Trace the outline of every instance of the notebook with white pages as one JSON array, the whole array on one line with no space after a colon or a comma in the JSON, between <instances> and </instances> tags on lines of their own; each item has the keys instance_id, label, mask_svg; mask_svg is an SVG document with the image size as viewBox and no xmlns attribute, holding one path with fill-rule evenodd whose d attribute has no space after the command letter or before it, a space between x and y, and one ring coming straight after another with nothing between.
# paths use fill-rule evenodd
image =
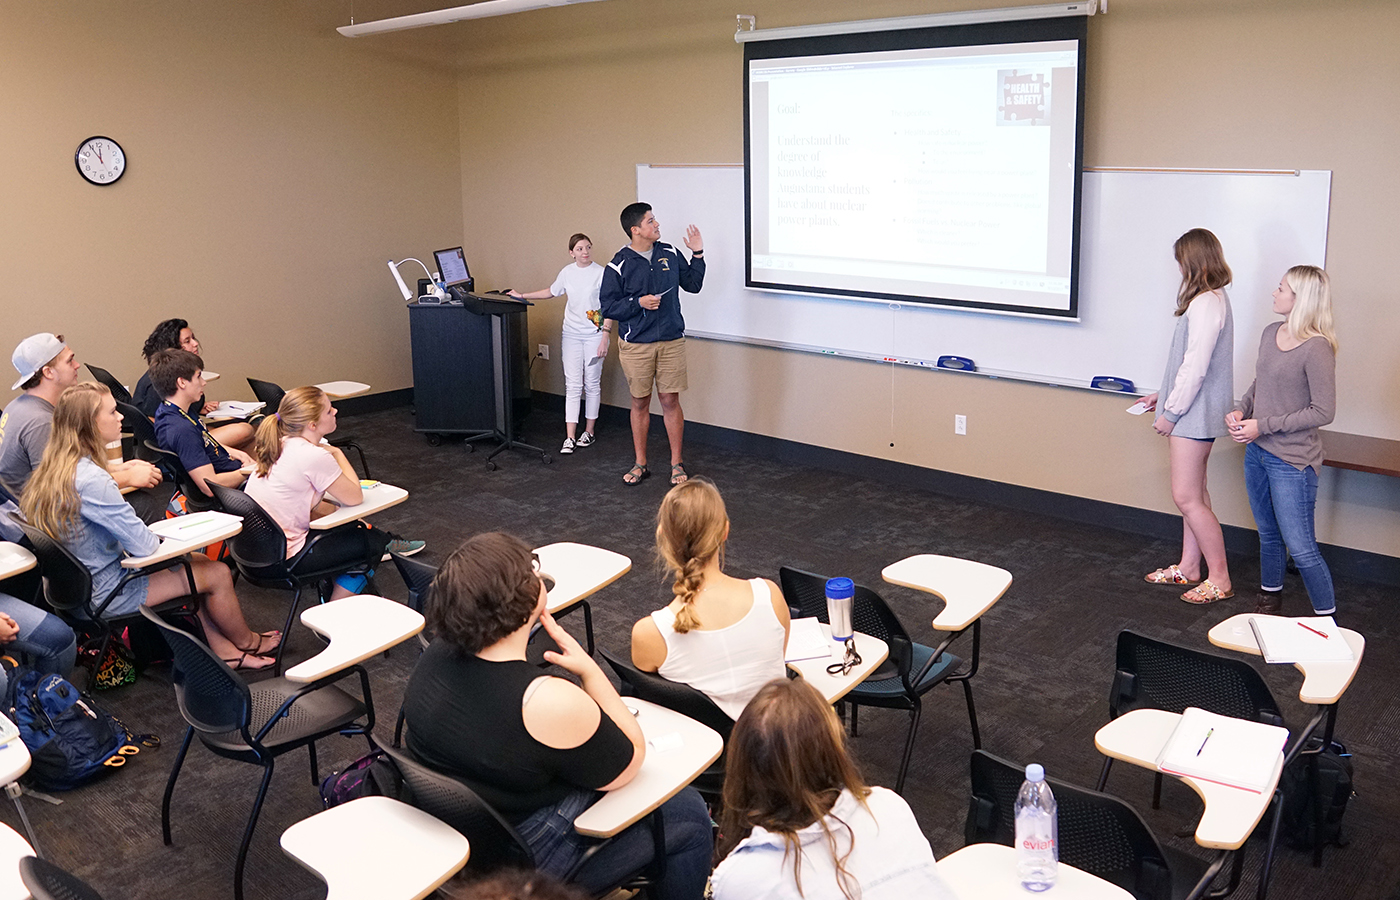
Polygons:
<instances>
[{"instance_id":1,"label":"notebook with white pages","mask_svg":"<svg viewBox=\"0 0 1400 900\"><path fill-rule=\"evenodd\" d=\"M1249 624L1265 660L1270 663L1290 663L1324 661L1353 661L1354 654L1337 624L1331 616L1297 617L1249 616Z\"/></svg>"},{"instance_id":2,"label":"notebook with white pages","mask_svg":"<svg viewBox=\"0 0 1400 900\"><path fill-rule=\"evenodd\" d=\"M821 622L815 617L791 619L785 654L785 662L792 662L817 658L829 658L832 652L833 642L821 628Z\"/></svg>"},{"instance_id":3,"label":"notebook with white pages","mask_svg":"<svg viewBox=\"0 0 1400 900\"><path fill-rule=\"evenodd\" d=\"M1161 772L1213 782L1260 793L1269 786L1274 768L1289 736L1286 728L1211 713L1192 706L1184 711L1176 728L1157 759L1157 767Z\"/></svg>"}]
</instances>

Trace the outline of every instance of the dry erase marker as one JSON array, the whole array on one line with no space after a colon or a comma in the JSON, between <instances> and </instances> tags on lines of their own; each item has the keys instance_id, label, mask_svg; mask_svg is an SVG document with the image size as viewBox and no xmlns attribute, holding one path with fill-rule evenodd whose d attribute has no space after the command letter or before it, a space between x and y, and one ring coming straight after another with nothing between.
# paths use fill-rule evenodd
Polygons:
<instances>
[{"instance_id":1,"label":"dry erase marker","mask_svg":"<svg viewBox=\"0 0 1400 900\"><path fill-rule=\"evenodd\" d=\"M1301 622L1297 622L1296 624L1317 635L1318 635L1324 639L1329 639L1329 635L1305 624Z\"/></svg>"},{"instance_id":2,"label":"dry erase marker","mask_svg":"<svg viewBox=\"0 0 1400 900\"><path fill-rule=\"evenodd\" d=\"M1208 731L1196 755L1199 757L1209 739L1213 734L1214 729L1212 726Z\"/></svg>"}]
</instances>

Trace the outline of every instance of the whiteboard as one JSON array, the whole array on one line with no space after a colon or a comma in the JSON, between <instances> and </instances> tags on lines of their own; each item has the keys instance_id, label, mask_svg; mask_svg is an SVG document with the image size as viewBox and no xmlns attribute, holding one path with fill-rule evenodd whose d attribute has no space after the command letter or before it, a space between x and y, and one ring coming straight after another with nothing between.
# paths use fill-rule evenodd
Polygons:
<instances>
[{"instance_id":1,"label":"whiteboard","mask_svg":"<svg viewBox=\"0 0 1400 900\"><path fill-rule=\"evenodd\" d=\"M1088 172L1084 174L1079 321L1069 321L962 311L928 306L757 291L744 287L743 168L637 166L638 198L653 205L665 240L679 244L686 224L695 223L703 233L707 271L702 292L682 295L687 336L739 341L829 354L931 366L941 354L972 358L981 373L1047 383L1086 387L1097 374L1131 379L1143 394L1158 389L1176 319L1172 316L1180 277L1171 251L1176 237L1193 227L1207 227L1220 238L1235 278L1229 292L1235 320L1235 390L1239 397L1252 381L1260 333L1273 320L1271 293L1286 269L1297 264L1325 265L1331 171L1301 171L1295 175L1205 172Z\"/></svg>"}]
</instances>

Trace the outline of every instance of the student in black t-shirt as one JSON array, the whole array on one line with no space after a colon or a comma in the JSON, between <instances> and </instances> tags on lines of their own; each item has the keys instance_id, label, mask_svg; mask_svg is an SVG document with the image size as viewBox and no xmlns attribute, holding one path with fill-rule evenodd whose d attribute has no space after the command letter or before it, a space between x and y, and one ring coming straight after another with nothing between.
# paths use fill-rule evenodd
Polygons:
<instances>
[{"instance_id":1,"label":"student in black t-shirt","mask_svg":"<svg viewBox=\"0 0 1400 900\"><path fill-rule=\"evenodd\" d=\"M595 841L578 834L571 824L602 792L621 787L636 777L646 749L641 729L595 661L546 613L546 593L531 549L514 537L493 533L472 537L450 556L435 579L426 615L435 639L419 660L404 695L409 748L427 766L459 777L512 822L533 851L538 868L558 876L566 875ZM699 795L689 787L663 805L666 870L661 882L648 890L657 900L700 900L708 874L712 844L709 816ZM643 821L622 832L588 860L574 881L598 895L644 867L654 856L652 828ZM526 646L537 622L560 650L545 652L545 660L580 678L581 685L546 674L526 660Z\"/></svg>"},{"instance_id":2,"label":"student in black t-shirt","mask_svg":"<svg viewBox=\"0 0 1400 900\"><path fill-rule=\"evenodd\" d=\"M163 350L184 350L197 355L201 353L201 346L187 321L178 317L162 321L156 326L146 340L141 353L149 368L157 354ZM251 419L247 422L235 422L210 428L210 433L224 446L250 451L258 422ZM164 398L155 388L148 371L140 376L132 392L134 403L146 416L154 418ZM202 392L186 410L194 419L213 410L218 404L207 401ZM261 415L254 417L261 420Z\"/></svg>"}]
</instances>

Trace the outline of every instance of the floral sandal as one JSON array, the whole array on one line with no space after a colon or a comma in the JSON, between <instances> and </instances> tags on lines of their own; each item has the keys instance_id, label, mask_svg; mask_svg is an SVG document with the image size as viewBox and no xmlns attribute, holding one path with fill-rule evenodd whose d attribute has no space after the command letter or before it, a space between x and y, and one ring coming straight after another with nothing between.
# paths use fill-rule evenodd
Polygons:
<instances>
[{"instance_id":1,"label":"floral sandal","mask_svg":"<svg viewBox=\"0 0 1400 900\"><path fill-rule=\"evenodd\" d=\"M1187 603L1195 605L1204 605L1233 598L1234 594L1233 590L1224 591L1207 579L1203 580L1200 584L1183 594L1180 599Z\"/></svg>"},{"instance_id":2,"label":"floral sandal","mask_svg":"<svg viewBox=\"0 0 1400 900\"><path fill-rule=\"evenodd\" d=\"M1167 567L1158 569L1144 577L1145 582L1153 584L1182 585L1190 585L1196 583L1191 579L1187 578L1176 564Z\"/></svg>"}]
</instances>

